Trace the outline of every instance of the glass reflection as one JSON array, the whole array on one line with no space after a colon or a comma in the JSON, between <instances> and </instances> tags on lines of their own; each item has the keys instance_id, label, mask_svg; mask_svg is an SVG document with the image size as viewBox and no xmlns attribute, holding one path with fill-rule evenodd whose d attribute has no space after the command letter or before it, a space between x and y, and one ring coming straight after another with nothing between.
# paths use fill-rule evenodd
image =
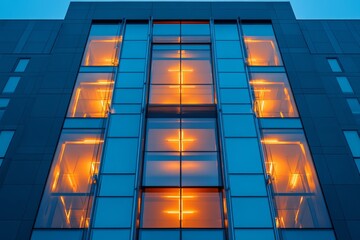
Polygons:
<instances>
[{"instance_id":1,"label":"glass reflection","mask_svg":"<svg viewBox=\"0 0 360 240\"><path fill-rule=\"evenodd\" d=\"M110 25L112 24L96 24L91 27L90 33L83 58L82 62L82 66L114 66L118 65L117 48L122 39L119 35L120 29L120 25L118 24Z\"/></svg>"},{"instance_id":2,"label":"glass reflection","mask_svg":"<svg viewBox=\"0 0 360 240\"><path fill-rule=\"evenodd\" d=\"M48 180L43 198L38 214L36 223L36 227L41 228L81 228L88 227L89 219L87 210L91 204L91 190L94 180L94 176L97 175L100 162L101 151L103 142L99 131L73 130L64 130L60 138L54 160Z\"/></svg>"},{"instance_id":3,"label":"glass reflection","mask_svg":"<svg viewBox=\"0 0 360 240\"><path fill-rule=\"evenodd\" d=\"M248 65L253 66L281 66L283 65L275 36L271 25L249 24L244 24L242 25L244 36L244 40L246 47L248 56L247 61Z\"/></svg>"},{"instance_id":4,"label":"glass reflection","mask_svg":"<svg viewBox=\"0 0 360 240\"><path fill-rule=\"evenodd\" d=\"M304 134L301 130L264 130L262 143L264 144L266 151L266 169L271 178L277 212L276 225L280 228L326 228L331 226L314 167Z\"/></svg>"},{"instance_id":5,"label":"glass reflection","mask_svg":"<svg viewBox=\"0 0 360 240\"><path fill-rule=\"evenodd\" d=\"M283 118L292 117L298 117L297 111L291 90L286 74L282 73L252 73L250 83L255 97L254 102L254 110L258 118L259 117L279 117Z\"/></svg>"},{"instance_id":6,"label":"glass reflection","mask_svg":"<svg viewBox=\"0 0 360 240\"><path fill-rule=\"evenodd\" d=\"M79 73L69 108L67 117L90 118L98 118L107 117L108 111L110 107L112 98L114 81L111 73Z\"/></svg>"},{"instance_id":7,"label":"glass reflection","mask_svg":"<svg viewBox=\"0 0 360 240\"><path fill-rule=\"evenodd\" d=\"M221 195L217 189L191 188L163 188L159 189L149 188L143 193L142 212L140 227L145 228L222 228Z\"/></svg>"}]
</instances>

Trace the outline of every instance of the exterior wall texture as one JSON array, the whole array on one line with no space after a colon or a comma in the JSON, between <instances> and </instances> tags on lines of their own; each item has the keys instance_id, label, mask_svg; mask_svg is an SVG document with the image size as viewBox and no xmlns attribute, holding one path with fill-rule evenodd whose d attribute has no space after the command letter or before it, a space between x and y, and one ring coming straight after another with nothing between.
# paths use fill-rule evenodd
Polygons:
<instances>
[{"instance_id":1,"label":"exterior wall texture","mask_svg":"<svg viewBox=\"0 0 360 240\"><path fill-rule=\"evenodd\" d=\"M353 114L347 102L349 96L341 91L336 77L347 77L354 93L350 97L360 99L360 21L354 20L345 21L321 20L296 20L289 3L204 3L131 2L115 3L95 3L71 3L64 21L0 21L0 91L4 88L9 77L14 76L22 77L15 92L10 94L2 93L0 98L9 99L9 103L0 116L0 131L15 131L14 135L0 167L0 238L5 240L10 239L30 239L46 183L66 116L92 23L120 20L201 20L271 21L307 140L337 240L355 240L360 239L360 178L359 172L343 132L348 130L360 132L360 114ZM18 73L13 72L19 59L30 59L25 72ZM332 72L327 58L336 58L344 71L336 73ZM143 131L136 134L129 133L126 137L137 137L139 142L144 141ZM143 108L138 113L126 115L131 121L145 113ZM120 121L116 114L111 116L110 121ZM123 91L121 86L113 91ZM119 137L108 133L107 137ZM228 239L235 239L230 233ZM138 121L144 127L145 123Z\"/></svg>"}]
</instances>

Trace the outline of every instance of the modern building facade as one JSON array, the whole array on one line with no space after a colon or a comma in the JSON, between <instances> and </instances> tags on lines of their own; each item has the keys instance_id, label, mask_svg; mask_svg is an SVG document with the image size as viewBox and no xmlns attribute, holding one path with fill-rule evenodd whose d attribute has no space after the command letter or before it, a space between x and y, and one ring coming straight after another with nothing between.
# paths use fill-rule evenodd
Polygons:
<instances>
[{"instance_id":1,"label":"modern building facade","mask_svg":"<svg viewBox=\"0 0 360 240\"><path fill-rule=\"evenodd\" d=\"M51 239L192 240L356 240L360 238L360 21L296 20L289 3L203 2L145 2L81 3L73 2L64 20L0 21L0 239Z\"/></svg>"}]
</instances>

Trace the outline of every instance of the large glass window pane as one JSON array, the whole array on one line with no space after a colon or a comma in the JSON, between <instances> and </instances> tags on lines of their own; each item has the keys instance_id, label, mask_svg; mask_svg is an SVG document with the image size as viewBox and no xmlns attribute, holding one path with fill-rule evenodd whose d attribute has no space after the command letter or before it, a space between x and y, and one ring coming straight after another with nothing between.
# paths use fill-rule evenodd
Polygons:
<instances>
[{"instance_id":1,"label":"large glass window pane","mask_svg":"<svg viewBox=\"0 0 360 240\"><path fill-rule=\"evenodd\" d=\"M254 110L258 118L259 117L276 117L281 118L294 117L298 117L298 114L289 83L285 73L252 73L251 76L250 84L252 88L255 99L254 100Z\"/></svg>"},{"instance_id":2,"label":"large glass window pane","mask_svg":"<svg viewBox=\"0 0 360 240\"><path fill-rule=\"evenodd\" d=\"M18 84L21 78L19 77L9 77L9 78L3 90L3 93L13 93L15 91Z\"/></svg>"},{"instance_id":3,"label":"large glass window pane","mask_svg":"<svg viewBox=\"0 0 360 240\"><path fill-rule=\"evenodd\" d=\"M39 211L36 223L36 228L83 228L88 226L89 222L89 216L87 211L91 204L92 199L90 195L94 180L94 176L97 175L100 162L101 151L103 142L100 132L96 130L65 130L61 135L47 183Z\"/></svg>"},{"instance_id":4,"label":"large glass window pane","mask_svg":"<svg viewBox=\"0 0 360 240\"><path fill-rule=\"evenodd\" d=\"M16 67L14 72L23 72L25 71L28 64L30 60L31 59L19 59L19 60Z\"/></svg>"},{"instance_id":5,"label":"large glass window pane","mask_svg":"<svg viewBox=\"0 0 360 240\"><path fill-rule=\"evenodd\" d=\"M122 51L121 56L123 58L145 58L147 54L147 42L145 41L125 41L122 47Z\"/></svg>"},{"instance_id":6,"label":"large glass window pane","mask_svg":"<svg viewBox=\"0 0 360 240\"><path fill-rule=\"evenodd\" d=\"M178 21L155 21L153 25L153 42L162 43L179 43L180 41L180 22Z\"/></svg>"},{"instance_id":7,"label":"large glass window pane","mask_svg":"<svg viewBox=\"0 0 360 240\"><path fill-rule=\"evenodd\" d=\"M330 221L327 212L309 150L304 134L301 130L263 130L263 138L262 142L266 150L266 170L271 178L277 212L276 223L278 228L326 228L331 227Z\"/></svg>"},{"instance_id":8,"label":"large glass window pane","mask_svg":"<svg viewBox=\"0 0 360 240\"><path fill-rule=\"evenodd\" d=\"M180 230L165 230L163 229L159 230L149 229L151 230L144 229L140 229L139 234L139 240L146 240L163 239L180 240Z\"/></svg>"},{"instance_id":9,"label":"large glass window pane","mask_svg":"<svg viewBox=\"0 0 360 240\"><path fill-rule=\"evenodd\" d=\"M148 36L149 25L144 23L127 23L126 25L125 36L124 40L126 41L129 40L147 40Z\"/></svg>"},{"instance_id":10,"label":"large glass window pane","mask_svg":"<svg viewBox=\"0 0 360 240\"><path fill-rule=\"evenodd\" d=\"M357 131L344 131L344 134L349 147L352 153L353 157L360 157L360 139L359 135Z\"/></svg>"},{"instance_id":11,"label":"large glass window pane","mask_svg":"<svg viewBox=\"0 0 360 240\"><path fill-rule=\"evenodd\" d=\"M340 87L342 92L345 93L353 93L353 90L347 78L345 77L338 77L336 78L338 83Z\"/></svg>"},{"instance_id":12,"label":"large glass window pane","mask_svg":"<svg viewBox=\"0 0 360 240\"><path fill-rule=\"evenodd\" d=\"M187 188L183 189L175 188L159 188L157 189L146 189L143 194L142 203L142 213L140 227L145 228L219 228L223 227L222 220L221 199L221 195L217 189L199 188Z\"/></svg>"},{"instance_id":13,"label":"large glass window pane","mask_svg":"<svg viewBox=\"0 0 360 240\"><path fill-rule=\"evenodd\" d=\"M151 84L180 84L181 79L180 78L180 45L154 45L153 48L152 62L151 79Z\"/></svg>"},{"instance_id":14,"label":"large glass window pane","mask_svg":"<svg viewBox=\"0 0 360 240\"><path fill-rule=\"evenodd\" d=\"M239 40L239 38L237 24L215 24L215 36L216 40Z\"/></svg>"},{"instance_id":15,"label":"large glass window pane","mask_svg":"<svg viewBox=\"0 0 360 240\"><path fill-rule=\"evenodd\" d=\"M247 52L247 61L248 65L253 66L281 66L283 65L282 61L275 36L271 24L244 24L242 25L244 36L244 41L246 46Z\"/></svg>"},{"instance_id":16,"label":"large glass window pane","mask_svg":"<svg viewBox=\"0 0 360 240\"><path fill-rule=\"evenodd\" d=\"M94 24L91 28L89 37L87 43L82 62L82 66L114 66L118 65L118 61L117 50L118 46L121 41L120 35L120 24Z\"/></svg>"},{"instance_id":17,"label":"large glass window pane","mask_svg":"<svg viewBox=\"0 0 360 240\"><path fill-rule=\"evenodd\" d=\"M67 117L89 118L90 117L97 118L106 117L110 108L113 91L113 87L114 83L113 78L113 74L109 73L79 73L69 108Z\"/></svg>"},{"instance_id":18,"label":"large glass window pane","mask_svg":"<svg viewBox=\"0 0 360 240\"><path fill-rule=\"evenodd\" d=\"M1 158L5 157L5 155L10 144L13 136L14 135L14 131L1 131L0 134L0 156Z\"/></svg>"},{"instance_id":19,"label":"large glass window pane","mask_svg":"<svg viewBox=\"0 0 360 240\"><path fill-rule=\"evenodd\" d=\"M196 21L192 21L194 22L182 22L181 27L181 42L185 43L190 42L210 42L210 30L209 23L206 21L202 22Z\"/></svg>"}]
</instances>

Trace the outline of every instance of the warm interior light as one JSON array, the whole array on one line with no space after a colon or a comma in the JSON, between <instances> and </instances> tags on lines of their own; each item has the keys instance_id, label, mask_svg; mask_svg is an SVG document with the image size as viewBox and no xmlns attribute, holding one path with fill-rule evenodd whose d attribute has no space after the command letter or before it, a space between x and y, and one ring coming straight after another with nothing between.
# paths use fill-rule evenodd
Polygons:
<instances>
[{"instance_id":1,"label":"warm interior light","mask_svg":"<svg viewBox=\"0 0 360 240\"><path fill-rule=\"evenodd\" d=\"M90 37L87 46L84 57L83 64L85 66L111 66L116 65L118 64L118 60L116 56L116 48L118 44L118 43L122 41L122 37L110 37L106 38L102 37L102 39L98 39L98 37Z\"/></svg>"},{"instance_id":2,"label":"warm interior light","mask_svg":"<svg viewBox=\"0 0 360 240\"><path fill-rule=\"evenodd\" d=\"M267 66L272 65L277 66L281 65L281 61L279 58L278 50L274 42L274 40L266 38L262 39L258 37L244 37L244 39L248 52L248 58L247 60L249 65L260 66Z\"/></svg>"},{"instance_id":3,"label":"warm interior light","mask_svg":"<svg viewBox=\"0 0 360 240\"><path fill-rule=\"evenodd\" d=\"M193 142L196 140L192 138L185 138L184 134L184 130L179 130L178 133L178 138L176 139L170 138L172 139L165 139L169 142L178 142L178 151L180 152L184 151L184 142Z\"/></svg>"},{"instance_id":4,"label":"warm interior light","mask_svg":"<svg viewBox=\"0 0 360 240\"><path fill-rule=\"evenodd\" d=\"M184 214L193 214L197 212L194 210L184 210L184 199L192 199L196 197L194 196L189 195L187 196L183 195L183 189L181 189L181 196L170 195L164 196L164 198L177 199L178 201L178 210L165 210L164 212L168 214L177 214L178 216L178 220L183 220L184 218Z\"/></svg>"}]
</instances>

